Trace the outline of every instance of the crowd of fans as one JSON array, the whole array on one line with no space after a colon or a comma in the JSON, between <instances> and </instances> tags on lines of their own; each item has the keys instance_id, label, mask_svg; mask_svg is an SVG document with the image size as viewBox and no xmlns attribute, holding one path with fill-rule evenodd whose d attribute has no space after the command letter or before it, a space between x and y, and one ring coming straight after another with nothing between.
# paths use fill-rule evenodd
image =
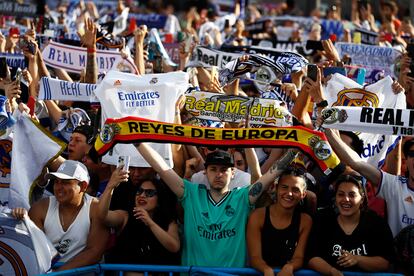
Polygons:
<instances>
[{"instance_id":1,"label":"crowd of fans","mask_svg":"<svg viewBox=\"0 0 414 276\"><path fill-rule=\"evenodd\" d=\"M380 14L375 17L370 1L352 0L352 19L341 19L341 4L332 5L326 11L314 10L309 16L287 4L241 5L236 1L234 10L224 14L213 1L201 6L192 6L177 16L173 6L158 0L139 5L132 1L119 1L100 10L98 5L82 0L75 4L63 1L52 10L46 7L43 18L21 18L1 15L0 29L9 31L0 35L0 53L23 53L28 67L22 68L22 79L27 82L27 94L36 101L32 107L24 98L19 79L14 79L16 69L10 67L1 72L0 87L7 99L5 107L8 112L27 112L45 128L68 144L66 152L49 164L45 180L48 185L36 188L30 210L15 208L12 213L17 219L27 215L45 234L60 254L63 265L53 270L64 270L101 262L110 263L232 267L252 267L267 275L274 275L273 267L281 268L279 275L293 275L295 270L306 268L328 275L343 275L343 271L390 272L414 273L413 223L414 219L414 140L404 137L388 155L384 166L377 168L362 159L363 143L355 132L323 129L331 146L343 164L342 172L326 177L309 157L294 148L228 148L207 146L171 145L174 167L170 168L162 156L145 142L134 145L150 166L124 168L98 160L90 153L101 127L100 116L104 111L95 103L38 100L40 78L46 77L75 82L95 84L101 82L96 57L98 49L110 49L121 52L124 58L132 58L138 75L184 70L190 73L189 88L234 96L261 97L260 87L237 78L223 85L215 66L190 66L199 44L216 50L223 46L246 46L266 40L274 45L280 40L282 28L289 28L288 42L321 41L320 48L305 56L310 64L317 64L316 78L304 67L275 81L289 102L284 105L294 116L298 124L310 129L320 130L323 119L319 114L328 105L324 89L330 77L322 73L329 67L345 67L350 57L341 57L334 45L338 42L361 43L360 37L346 27L352 26L377 34L375 45L398 49L402 52L397 76L392 87L394 93L406 93L406 108L414 107L414 78L410 68L414 68L408 45L414 41L414 28L410 16L399 16L397 3L387 0L381 1ZM46 37L51 30L55 31L51 40L87 48L86 69L78 74L45 65L41 50L47 43ZM129 7L129 13L158 14L166 17L165 27L158 29L164 43L177 42L178 57L166 57L148 41L149 29L129 18L123 31L113 36L113 20ZM181 96L175 103L174 123L221 127L249 127L249 118L237 125L225 122L219 123L194 118L184 109L185 97ZM322 41L322 19L340 22L344 26L340 33L327 34L329 38ZM298 15L312 18L314 23L307 29L291 18ZM60 126L75 116L82 118L72 125L73 131ZM80 41L67 37L71 30L76 29ZM273 18L285 15L293 16L281 23ZM401 239L411 234L411 243L401 243ZM237 60L249 61L247 53ZM250 27L256 23L262 24L258 30ZM175 66L169 61L176 58L178 62ZM132 53L124 46L132 45Z\"/></svg>"}]
</instances>

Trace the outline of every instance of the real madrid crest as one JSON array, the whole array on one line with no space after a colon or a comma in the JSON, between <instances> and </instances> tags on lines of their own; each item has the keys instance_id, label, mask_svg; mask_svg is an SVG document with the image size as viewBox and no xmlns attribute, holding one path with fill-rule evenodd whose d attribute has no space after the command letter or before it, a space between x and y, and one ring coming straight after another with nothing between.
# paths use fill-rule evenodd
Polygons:
<instances>
[{"instance_id":1,"label":"real madrid crest","mask_svg":"<svg viewBox=\"0 0 414 276\"><path fill-rule=\"evenodd\" d=\"M159 78L155 77L150 80L150 84L156 84L158 81L158 79Z\"/></svg>"},{"instance_id":2,"label":"real madrid crest","mask_svg":"<svg viewBox=\"0 0 414 276\"><path fill-rule=\"evenodd\" d=\"M103 143L106 144L110 143L113 140L114 136L120 132L120 127L115 124L105 124L100 133L100 138Z\"/></svg>"},{"instance_id":3,"label":"real madrid crest","mask_svg":"<svg viewBox=\"0 0 414 276\"><path fill-rule=\"evenodd\" d=\"M316 157L320 160L326 160L331 156L332 152L332 151L330 147L326 141L324 141L319 137L315 135L310 138L309 137L308 143L309 145L312 149Z\"/></svg>"},{"instance_id":4,"label":"real madrid crest","mask_svg":"<svg viewBox=\"0 0 414 276\"><path fill-rule=\"evenodd\" d=\"M345 122L348 117L346 110L341 109L337 108L327 108L323 110L322 111L322 117L324 121L324 124L333 124L337 122L341 123Z\"/></svg>"}]
</instances>

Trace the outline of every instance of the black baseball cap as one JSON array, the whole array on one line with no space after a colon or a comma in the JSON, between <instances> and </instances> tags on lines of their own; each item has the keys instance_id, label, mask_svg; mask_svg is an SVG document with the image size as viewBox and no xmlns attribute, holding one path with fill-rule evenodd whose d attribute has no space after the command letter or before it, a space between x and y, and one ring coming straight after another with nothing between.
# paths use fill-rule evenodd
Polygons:
<instances>
[{"instance_id":1,"label":"black baseball cap","mask_svg":"<svg viewBox=\"0 0 414 276\"><path fill-rule=\"evenodd\" d=\"M209 153L206 157L206 159L204 165L206 167L209 165L222 165L232 167L234 167L234 162L232 157L228 152L220 150Z\"/></svg>"}]
</instances>

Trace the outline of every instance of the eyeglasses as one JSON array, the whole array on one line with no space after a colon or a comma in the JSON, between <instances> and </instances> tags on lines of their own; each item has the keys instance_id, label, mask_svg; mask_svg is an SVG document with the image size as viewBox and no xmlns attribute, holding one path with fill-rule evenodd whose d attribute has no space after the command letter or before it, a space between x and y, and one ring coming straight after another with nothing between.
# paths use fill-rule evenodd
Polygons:
<instances>
[{"instance_id":1,"label":"eyeglasses","mask_svg":"<svg viewBox=\"0 0 414 276\"><path fill-rule=\"evenodd\" d=\"M153 189L148 189L138 188L137 193L136 191L136 195L142 195L144 192L145 196L146 197L153 197L157 195L157 190Z\"/></svg>"}]
</instances>

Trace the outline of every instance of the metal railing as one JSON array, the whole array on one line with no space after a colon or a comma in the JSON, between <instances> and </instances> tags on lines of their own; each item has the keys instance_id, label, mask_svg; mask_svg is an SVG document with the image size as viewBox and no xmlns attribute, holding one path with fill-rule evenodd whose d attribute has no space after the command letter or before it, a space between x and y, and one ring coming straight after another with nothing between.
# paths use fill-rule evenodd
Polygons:
<instances>
[{"instance_id":1,"label":"metal railing","mask_svg":"<svg viewBox=\"0 0 414 276\"><path fill-rule=\"evenodd\" d=\"M188 275L203 275L222 276L245 275L262 275L258 271L252 268L233 268L211 267L183 266L172 266L150 265L111 264L97 264L89 266L58 272L43 274L49 276L74 276L87 274L104 275L104 271L111 271L118 272L118 276L123 276L126 271L142 272L146 276L154 272L168 273L171 276L175 273L188 273ZM344 272L344 276L403 276L402 274L390 273L376 273L354 272ZM312 270L302 269L294 273L295 276L319 276L320 274ZM275 273L279 272L281 269L274 269Z\"/></svg>"}]
</instances>

